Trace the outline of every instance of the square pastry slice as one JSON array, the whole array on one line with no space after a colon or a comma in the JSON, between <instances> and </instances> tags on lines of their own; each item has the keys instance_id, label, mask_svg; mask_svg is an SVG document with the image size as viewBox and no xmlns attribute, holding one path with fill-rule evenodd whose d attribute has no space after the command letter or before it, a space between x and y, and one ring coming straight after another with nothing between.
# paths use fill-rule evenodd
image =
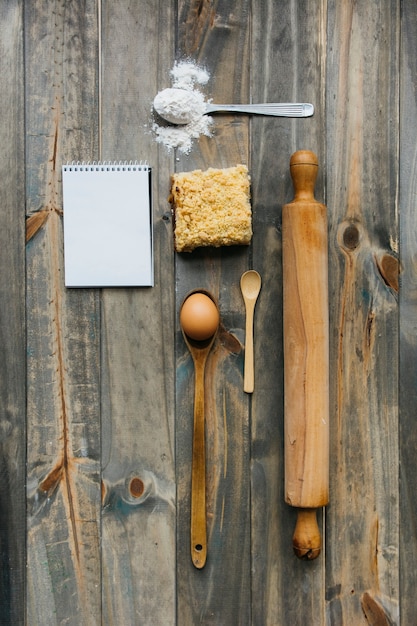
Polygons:
<instances>
[{"instance_id":1,"label":"square pastry slice","mask_svg":"<svg viewBox=\"0 0 417 626\"><path fill-rule=\"evenodd\" d=\"M174 229L175 251L180 252L192 252L196 247L211 246L215 247L237 245L249 245L252 237L252 216L250 200L250 179L246 165L239 164L234 167L219 169L210 168L206 171L198 170L174 174L171 178L171 194L170 199L174 216Z\"/></svg>"}]
</instances>

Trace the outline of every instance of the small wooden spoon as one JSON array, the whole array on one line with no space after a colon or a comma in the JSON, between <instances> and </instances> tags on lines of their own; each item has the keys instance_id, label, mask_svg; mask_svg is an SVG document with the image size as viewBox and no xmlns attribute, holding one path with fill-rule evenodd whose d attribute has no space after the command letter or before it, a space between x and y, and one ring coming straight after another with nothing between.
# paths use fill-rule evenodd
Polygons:
<instances>
[{"instance_id":1,"label":"small wooden spoon","mask_svg":"<svg viewBox=\"0 0 417 626\"><path fill-rule=\"evenodd\" d=\"M205 387L204 382L206 361L215 339L218 330L210 337L205 340L199 341L190 338L187 334L186 322L182 321L181 326L184 340L189 350L193 360L195 375L193 443L192 458L191 493L191 556L194 566L199 569L203 568L206 562L207 552L206 507L206 468L205 439ZM209 294L202 292L209 297L213 300Z\"/></svg>"},{"instance_id":2,"label":"small wooden spoon","mask_svg":"<svg viewBox=\"0 0 417 626\"><path fill-rule=\"evenodd\" d=\"M258 272L254 270L249 270L242 275L240 282L241 290L245 305L246 313L245 348L244 375L244 391L251 394L254 390L254 364L253 341L253 323L255 306L261 287L261 278Z\"/></svg>"}]
</instances>

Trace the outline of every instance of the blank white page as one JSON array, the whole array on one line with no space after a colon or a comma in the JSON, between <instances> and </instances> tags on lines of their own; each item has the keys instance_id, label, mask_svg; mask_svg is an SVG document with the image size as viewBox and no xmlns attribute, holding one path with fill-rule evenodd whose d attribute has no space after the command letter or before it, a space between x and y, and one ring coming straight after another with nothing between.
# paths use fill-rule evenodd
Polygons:
<instances>
[{"instance_id":1,"label":"blank white page","mask_svg":"<svg viewBox=\"0 0 417 626\"><path fill-rule=\"evenodd\" d=\"M70 287L86 287L153 286L153 254L151 188L150 182L151 170L148 166L137 164L80 164L66 165L62 167L63 184L65 286Z\"/></svg>"}]
</instances>

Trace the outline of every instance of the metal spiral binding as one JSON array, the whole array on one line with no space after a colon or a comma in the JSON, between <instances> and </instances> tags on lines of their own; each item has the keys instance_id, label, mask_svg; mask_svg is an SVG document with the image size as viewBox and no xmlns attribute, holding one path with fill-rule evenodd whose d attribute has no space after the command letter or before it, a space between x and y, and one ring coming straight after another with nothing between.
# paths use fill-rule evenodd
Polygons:
<instances>
[{"instance_id":1,"label":"metal spiral binding","mask_svg":"<svg viewBox=\"0 0 417 626\"><path fill-rule=\"evenodd\" d=\"M64 172L76 172L105 171L148 171L151 169L147 161L91 161L73 161L64 164L62 168Z\"/></svg>"}]
</instances>

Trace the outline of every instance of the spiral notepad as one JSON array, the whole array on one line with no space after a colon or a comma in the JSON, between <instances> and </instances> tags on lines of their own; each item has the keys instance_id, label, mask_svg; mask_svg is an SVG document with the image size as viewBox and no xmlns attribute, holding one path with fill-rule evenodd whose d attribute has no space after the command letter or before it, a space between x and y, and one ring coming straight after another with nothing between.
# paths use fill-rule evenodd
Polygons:
<instances>
[{"instance_id":1,"label":"spiral notepad","mask_svg":"<svg viewBox=\"0 0 417 626\"><path fill-rule=\"evenodd\" d=\"M65 283L66 287L84 287L153 286L153 257L151 179L151 169L147 164L122 162L114 163L101 162L97 163L73 163L62 166L63 192Z\"/></svg>"}]
</instances>

